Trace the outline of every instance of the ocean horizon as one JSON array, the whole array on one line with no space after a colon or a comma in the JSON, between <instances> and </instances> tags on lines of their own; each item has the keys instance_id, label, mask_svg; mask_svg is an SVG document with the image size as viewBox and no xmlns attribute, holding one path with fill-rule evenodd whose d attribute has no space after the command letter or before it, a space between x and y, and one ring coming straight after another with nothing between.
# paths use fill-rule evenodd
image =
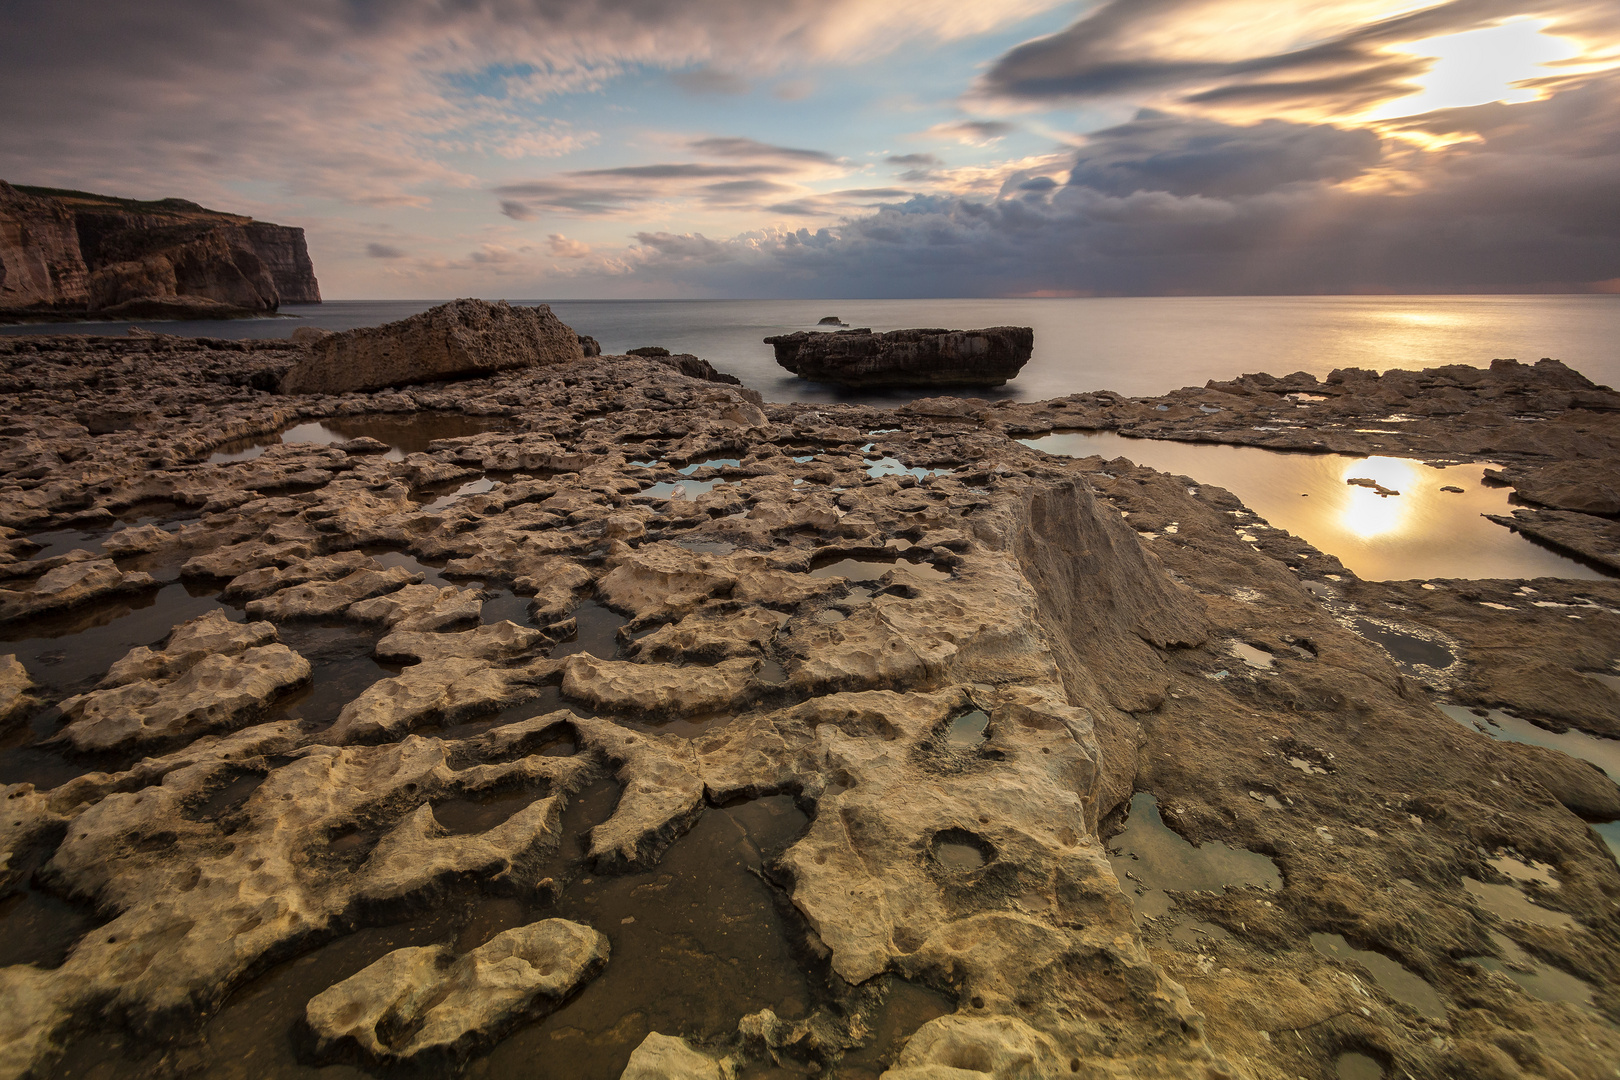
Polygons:
<instances>
[{"instance_id":1,"label":"ocean horizon","mask_svg":"<svg viewBox=\"0 0 1620 1080\"><path fill-rule=\"evenodd\" d=\"M1487 368L1493 359L1559 359L1601 385L1620 383L1620 296L1597 294L1492 295L1153 297L873 300L514 300L514 304L546 303L577 332L595 337L609 354L649 344L701 356L772 400L898 404L920 395L912 390L849 392L799 379L777 366L765 336L815 328L822 317L836 316L849 326L883 331L911 327L979 328L1000 325L1033 326L1036 339L1032 359L1015 381L999 389L971 392L982 397L1032 401L1092 389L1147 396L1251 372L1283 375L1300 370L1322 377L1337 368L1416 369L1457 363ZM317 305L287 305L274 317L240 320L55 323L0 327L3 334L122 334L131 326L183 336L253 339L288 337L299 325L336 331L399 320L445 301L424 300L336 300Z\"/></svg>"}]
</instances>

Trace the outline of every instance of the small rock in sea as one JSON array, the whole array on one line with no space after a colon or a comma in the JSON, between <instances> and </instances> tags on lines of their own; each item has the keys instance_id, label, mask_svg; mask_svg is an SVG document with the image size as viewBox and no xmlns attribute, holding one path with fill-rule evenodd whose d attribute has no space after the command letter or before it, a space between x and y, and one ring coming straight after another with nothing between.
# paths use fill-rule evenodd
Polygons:
<instances>
[{"instance_id":1,"label":"small rock in sea","mask_svg":"<svg viewBox=\"0 0 1620 1080\"><path fill-rule=\"evenodd\" d=\"M1441 492L1456 493L1464 493L1464 489L1451 485L1447 485L1440 488Z\"/></svg>"},{"instance_id":2,"label":"small rock in sea","mask_svg":"<svg viewBox=\"0 0 1620 1080\"><path fill-rule=\"evenodd\" d=\"M823 317L819 320L817 325L833 325L842 326L849 325L835 315L829 315Z\"/></svg>"},{"instance_id":3,"label":"small rock in sea","mask_svg":"<svg viewBox=\"0 0 1620 1080\"><path fill-rule=\"evenodd\" d=\"M1367 488L1374 491L1382 497L1397 496L1401 493L1397 490L1388 488L1369 478L1351 478L1346 480L1346 484Z\"/></svg>"}]
</instances>

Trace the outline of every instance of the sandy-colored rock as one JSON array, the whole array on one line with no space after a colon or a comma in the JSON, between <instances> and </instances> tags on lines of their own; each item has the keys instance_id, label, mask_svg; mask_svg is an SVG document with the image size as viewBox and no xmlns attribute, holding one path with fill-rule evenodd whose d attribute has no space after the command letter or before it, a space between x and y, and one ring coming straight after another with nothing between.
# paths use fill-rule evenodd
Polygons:
<instances>
[{"instance_id":1,"label":"sandy-colored rock","mask_svg":"<svg viewBox=\"0 0 1620 1080\"><path fill-rule=\"evenodd\" d=\"M651 1032L632 1053L624 1071L620 1080L728 1080L730 1072L714 1059L693 1049L684 1039Z\"/></svg>"},{"instance_id":2,"label":"sandy-colored rock","mask_svg":"<svg viewBox=\"0 0 1620 1080\"><path fill-rule=\"evenodd\" d=\"M210 656L236 656L251 648L277 643L278 636L274 626L267 622L232 622L222 610L213 610L177 626L161 648L156 650L143 646L136 647L111 666L100 684L101 688L114 687L141 680L163 680L177 677Z\"/></svg>"},{"instance_id":3,"label":"sandy-colored rock","mask_svg":"<svg viewBox=\"0 0 1620 1080\"><path fill-rule=\"evenodd\" d=\"M626 651L633 657L655 661L683 660L712 662L746 656L759 656L773 639L781 621L777 614L761 607L749 607L732 611L729 606L701 609L675 623L667 624L631 644Z\"/></svg>"},{"instance_id":4,"label":"sandy-colored rock","mask_svg":"<svg viewBox=\"0 0 1620 1080\"><path fill-rule=\"evenodd\" d=\"M424 582L424 576L398 566L379 570L360 569L332 581L311 581L278 591L265 598L250 601L245 607L251 618L285 621L329 618L345 612L354 604Z\"/></svg>"},{"instance_id":5,"label":"sandy-colored rock","mask_svg":"<svg viewBox=\"0 0 1620 1080\"><path fill-rule=\"evenodd\" d=\"M798 332L763 339L774 347L777 364L806 379L849 387L899 386L955 387L996 387L1015 377L1033 353L1033 331L1027 327L1001 326L978 330L912 329L873 334L869 328L829 332Z\"/></svg>"},{"instance_id":6,"label":"sandy-colored rock","mask_svg":"<svg viewBox=\"0 0 1620 1080\"><path fill-rule=\"evenodd\" d=\"M283 589L313 581L327 581L344 577L358 570L381 570L382 566L373 558L358 551L349 551L327 556L302 559L285 566L267 566L233 577L221 594L228 599L251 600L266 597Z\"/></svg>"},{"instance_id":7,"label":"sandy-colored rock","mask_svg":"<svg viewBox=\"0 0 1620 1080\"><path fill-rule=\"evenodd\" d=\"M238 655L209 655L188 665L173 679L140 679L67 699L59 705L68 723L60 736L82 752L161 742L237 726L263 712L273 700L310 679L310 663L284 645L275 644L246 649Z\"/></svg>"},{"instance_id":8,"label":"sandy-colored rock","mask_svg":"<svg viewBox=\"0 0 1620 1080\"><path fill-rule=\"evenodd\" d=\"M405 631L436 631L479 620L485 594L480 590L412 584L385 595L351 604L344 612L346 618L361 622L382 624L392 630Z\"/></svg>"},{"instance_id":9,"label":"sandy-colored rock","mask_svg":"<svg viewBox=\"0 0 1620 1080\"><path fill-rule=\"evenodd\" d=\"M343 709L334 725L322 737L325 742L343 744L401 737L412 728L433 721L451 722L469 715L502 707L537 695L539 682L554 668L547 660L527 667L501 668L484 659L452 657L425 661L406 669L401 675L376 682Z\"/></svg>"},{"instance_id":10,"label":"sandy-colored rock","mask_svg":"<svg viewBox=\"0 0 1620 1080\"><path fill-rule=\"evenodd\" d=\"M308 344L310 355L289 370L279 386L284 394L336 394L488 374L513 368L559 364L585 359L576 334L555 317L548 306L516 307L465 298L385 326L344 331Z\"/></svg>"},{"instance_id":11,"label":"sandy-colored rock","mask_svg":"<svg viewBox=\"0 0 1620 1080\"><path fill-rule=\"evenodd\" d=\"M30 692L34 685L24 665L13 655L0 656L0 724L8 723L37 704L37 699Z\"/></svg>"},{"instance_id":12,"label":"sandy-colored rock","mask_svg":"<svg viewBox=\"0 0 1620 1080\"><path fill-rule=\"evenodd\" d=\"M419 663L432 660L459 658L495 660L518 655L550 642L546 634L533 628L521 627L509 620L457 632L432 632L412 630L395 630L380 640L373 652L380 661L397 663Z\"/></svg>"},{"instance_id":13,"label":"sandy-colored rock","mask_svg":"<svg viewBox=\"0 0 1620 1080\"><path fill-rule=\"evenodd\" d=\"M46 613L75 607L114 594L140 591L157 587L157 582L145 572L122 572L111 560L90 559L59 566L45 573L29 589L0 589L0 623L12 622Z\"/></svg>"},{"instance_id":14,"label":"sandy-colored rock","mask_svg":"<svg viewBox=\"0 0 1620 1080\"><path fill-rule=\"evenodd\" d=\"M445 945L399 949L310 1000L305 1016L318 1038L317 1053L327 1053L349 1041L375 1061L406 1061L429 1055L440 1061L464 1056L480 1043L496 1038L521 1018L534 1015L540 999L555 1003L593 975L608 959L608 938L588 927L561 919L550 919L506 931L459 958ZM390 1037L395 1030L411 1032L407 1038Z\"/></svg>"},{"instance_id":15,"label":"sandy-colored rock","mask_svg":"<svg viewBox=\"0 0 1620 1080\"><path fill-rule=\"evenodd\" d=\"M598 592L604 602L616 609L631 613L636 619L675 618L685 615L710 598L728 593L736 580L722 560L692 553L672 544L643 545L628 555L597 582Z\"/></svg>"},{"instance_id":16,"label":"sandy-colored rock","mask_svg":"<svg viewBox=\"0 0 1620 1080\"><path fill-rule=\"evenodd\" d=\"M746 703L759 690L753 679L760 661L744 658L723 661L713 666L680 666L621 662L601 659L583 652L566 657L563 663L562 693L600 709L616 712L631 711L652 716L682 716L734 709Z\"/></svg>"}]
</instances>

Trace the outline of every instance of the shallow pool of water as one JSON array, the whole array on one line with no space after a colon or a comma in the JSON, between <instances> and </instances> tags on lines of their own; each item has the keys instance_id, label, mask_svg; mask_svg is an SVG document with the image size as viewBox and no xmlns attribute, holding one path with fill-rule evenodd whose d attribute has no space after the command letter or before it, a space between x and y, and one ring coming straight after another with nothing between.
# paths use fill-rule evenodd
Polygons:
<instances>
[{"instance_id":1,"label":"shallow pool of water","mask_svg":"<svg viewBox=\"0 0 1620 1080\"><path fill-rule=\"evenodd\" d=\"M330 418L291 425L276 433L239 440L221 446L206 460L210 463L226 463L254 459L271 446L281 444L304 444L331 445L364 437L375 439L388 445L390 449L384 456L387 460L400 460L408 454L427 451L429 444L438 439L458 438L515 428L515 421L505 417L477 417L457 413L420 412L399 414L376 414Z\"/></svg>"},{"instance_id":2,"label":"shallow pool of water","mask_svg":"<svg viewBox=\"0 0 1620 1080\"><path fill-rule=\"evenodd\" d=\"M1382 989L1392 997L1412 1007L1422 1014L1436 1020L1445 1021L1446 1009L1442 999L1429 983L1391 958L1377 952L1354 948L1341 934L1313 933L1309 938L1314 949L1332 959L1355 962L1367 970Z\"/></svg>"},{"instance_id":3,"label":"shallow pool of water","mask_svg":"<svg viewBox=\"0 0 1620 1080\"><path fill-rule=\"evenodd\" d=\"M1459 724L1499 740L1546 747L1590 763L1601 769L1612 779L1620 777L1620 740L1604 739L1571 728L1560 734L1539 727L1528 721L1499 710L1488 710L1482 718L1468 708L1455 705L1439 705L1440 709Z\"/></svg>"},{"instance_id":4,"label":"shallow pool of water","mask_svg":"<svg viewBox=\"0 0 1620 1080\"><path fill-rule=\"evenodd\" d=\"M580 603L571 613L576 622L576 634L554 647L551 654L554 659L577 653L587 653L601 659L613 659L618 651L618 630L628 622L625 617L592 600L587 600Z\"/></svg>"},{"instance_id":5,"label":"shallow pool of water","mask_svg":"<svg viewBox=\"0 0 1620 1080\"><path fill-rule=\"evenodd\" d=\"M839 577L858 582L871 582L879 580L892 571L901 579L909 578L915 581L940 582L950 579L950 573L928 564L898 559L891 554L875 554L871 556L853 555L823 563L818 560L812 564L811 576L824 578Z\"/></svg>"},{"instance_id":6,"label":"shallow pool of water","mask_svg":"<svg viewBox=\"0 0 1620 1080\"><path fill-rule=\"evenodd\" d=\"M1165 826L1154 795L1139 791L1132 798L1125 828L1107 841L1110 861L1127 897L1134 903L1139 918L1153 918L1169 913L1173 904L1166 891L1219 891L1228 886L1256 885L1273 889L1281 888L1282 880L1273 861L1264 855L1212 841L1196 847Z\"/></svg>"},{"instance_id":7,"label":"shallow pool of water","mask_svg":"<svg viewBox=\"0 0 1620 1080\"><path fill-rule=\"evenodd\" d=\"M1228 489L1274 527L1289 531L1335 557L1360 577L1369 580L1448 578L1526 578L1542 576L1593 579L1607 576L1579 561L1562 556L1480 516L1511 514L1510 489L1482 485L1485 462L1435 469L1408 458L1288 453L1255 448L1127 438L1111 432L1067 432L1019 441L1027 446L1064 457L1124 457L1139 464ZM1402 494L1383 498L1375 490L1345 483L1354 478L1368 478ZM1441 491L1446 485L1463 488L1460 494Z\"/></svg>"},{"instance_id":8,"label":"shallow pool of water","mask_svg":"<svg viewBox=\"0 0 1620 1080\"><path fill-rule=\"evenodd\" d=\"M1540 1000L1552 1002L1565 1002L1593 1012L1592 987L1582 979L1533 957L1504 935L1492 930L1490 936L1501 957L1465 957L1489 971L1507 976L1528 993Z\"/></svg>"}]
</instances>

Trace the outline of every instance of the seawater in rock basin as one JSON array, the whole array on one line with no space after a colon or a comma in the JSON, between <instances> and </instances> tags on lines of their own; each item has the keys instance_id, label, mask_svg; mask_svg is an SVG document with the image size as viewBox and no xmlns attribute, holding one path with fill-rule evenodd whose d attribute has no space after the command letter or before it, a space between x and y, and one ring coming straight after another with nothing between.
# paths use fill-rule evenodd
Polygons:
<instances>
[{"instance_id":1,"label":"seawater in rock basin","mask_svg":"<svg viewBox=\"0 0 1620 1080\"><path fill-rule=\"evenodd\" d=\"M1314 933L1310 935L1310 943L1318 952L1335 960L1352 961L1367 970L1382 989L1392 997L1410 1006L1431 1019L1443 1022L1447 1014L1444 1002L1429 983L1394 960L1380 953L1354 948L1342 935L1329 933Z\"/></svg>"},{"instance_id":2,"label":"seawater in rock basin","mask_svg":"<svg viewBox=\"0 0 1620 1080\"><path fill-rule=\"evenodd\" d=\"M1357 1052L1346 1052L1335 1058L1334 1069L1337 1080L1381 1080L1386 1075L1382 1066L1370 1056Z\"/></svg>"},{"instance_id":3,"label":"seawater in rock basin","mask_svg":"<svg viewBox=\"0 0 1620 1080\"><path fill-rule=\"evenodd\" d=\"M950 573L928 564L896 559L892 555L875 553L869 557L863 554L848 555L828 562L814 561L810 572L813 577L840 577L859 582L877 581L892 570L900 577L920 581L943 581L949 579Z\"/></svg>"},{"instance_id":4,"label":"seawater in rock basin","mask_svg":"<svg viewBox=\"0 0 1620 1080\"><path fill-rule=\"evenodd\" d=\"M1596 1011L1592 1002L1592 986L1583 980L1532 956L1503 934L1491 930L1490 936L1501 958L1484 956L1464 958L1491 972L1507 976L1532 996L1544 1001L1568 1003L1589 1011Z\"/></svg>"},{"instance_id":5,"label":"seawater in rock basin","mask_svg":"<svg viewBox=\"0 0 1620 1080\"><path fill-rule=\"evenodd\" d=\"M1483 718L1466 707L1454 705L1439 705L1440 709L1459 724L1499 740L1546 747L1590 763L1601 769L1612 779L1620 778L1620 741L1596 737L1572 728L1560 734L1539 727L1529 721L1499 710L1487 710Z\"/></svg>"},{"instance_id":6,"label":"seawater in rock basin","mask_svg":"<svg viewBox=\"0 0 1620 1080\"><path fill-rule=\"evenodd\" d=\"M1228 489L1271 525L1294 534L1335 557L1364 580L1450 578L1529 578L1544 576L1601 580L1606 574L1556 553L1480 516L1511 514L1510 489L1482 486L1485 463L1461 464L1435 470L1414 459L1278 452L1257 448L1127 438L1111 432L1065 432L1022 441L1023 445L1065 457L1125 458L1142 465ZM1374 490L1345 483L1361 476L1402 492L1399 496L1381 497ZM1464 488L1460 495L1439 490L1445 485Z\"/></svg>"},{"instance_id":7,"label":"seawater in rock basin","mask_svg":"<svg viewBox=\"0 0 1620 1080\"><path fill-rule=\"evenodd\" d=\"M572 615L576 622L576 630L573 636L554 647L551 654L555 658L585 652L601 659L613 659L618 650L618 630L627 623L627 619L595 601L587 600L582 602L573 610Z\"/></svg>"},{"instance_id":8,"label":"seawater in rock basin","mask_svg":"<svg viewBox=\"0 0 1620 1080\"><path fill-rule=\"evenodd\" d=\"M701 1039L729 1034L743 1015L767 1006L789 1021L804 1016L813 1004L810 984L794 953L772 889L756 874L803 831L808 822L789 796L774 796L706 812L649 872L618 876L585 874L538 917L559 916L590 925L609 936L613 953L606 967L577 997L537 1025L518 1031L468 1068L468 1077L609 1080L619 1077L630 1053L650 1031Z\"/></svg>"},{"instance_id":9,"label":"seawater in rock basin","mask_svg":"<svg viewBox=\"0 0 1620 1080\"><path fill-rule=\"evenodd\" d=\"M725 480L717 479L698 481L689 479L676 482L669 481L654 483L640 492L640 496L667 499L681 499L692 500L716 487L724 484Z\"/></svg>"},{"instance_id":10,"label":"seawater in rock basin","mask_svg":"<svg viewBox=\"0 0 1620 1080\"><path fill-rule=\"evenodd\" d=\"M328 445L365 437L376 439L391 448L384 456L391 460L400 460L408 454L427 451L428 445L435 440L461 437L511 429L515 423L507 417L482 417L441 411L395 414L371 414L328 418L291 425L276 433L239 440L221 446L207 459L208 463L224 463L255 459L272 445L298 443Z\"/></svg>"},{"instance_id":11,"label":"seawater in rock basin","mask_svg":"<svg viewBox=\"0 0 1620 1080\"><path fill-rule=\"evenodd\" d=\"M1173 903L1165 891L1218 891L1228 886L1256 885L1277 890L1283 884L1274 862L1264 855L1212 841L1196 847L1165 826L1155 797L1145 791L1133 795L1124 829L1107 841L1110 861L1140 919L1154 918L1169 913Z\"/></svg>"}]
</instances>

